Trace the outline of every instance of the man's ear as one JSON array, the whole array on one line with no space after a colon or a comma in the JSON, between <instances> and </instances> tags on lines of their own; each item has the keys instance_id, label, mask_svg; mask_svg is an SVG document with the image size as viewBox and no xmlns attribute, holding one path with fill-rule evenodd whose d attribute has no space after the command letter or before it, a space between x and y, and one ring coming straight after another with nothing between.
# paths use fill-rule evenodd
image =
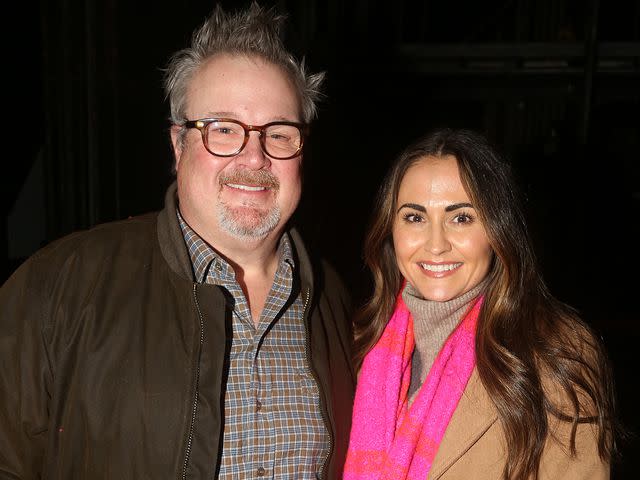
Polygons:
<instances>
[{"instance_id":1,"label":"man's ear","mask_svg":"<svg viewBox=\"0 0 640 480\"><path fill-rule=\"evenodd\" d=\"M182 127L177 125L172 125L170 129L170 135L175 159L174 170L177 171L179 167L179 164L183 148L183 139L180 134Z\"/></svg>"}]
</instances>

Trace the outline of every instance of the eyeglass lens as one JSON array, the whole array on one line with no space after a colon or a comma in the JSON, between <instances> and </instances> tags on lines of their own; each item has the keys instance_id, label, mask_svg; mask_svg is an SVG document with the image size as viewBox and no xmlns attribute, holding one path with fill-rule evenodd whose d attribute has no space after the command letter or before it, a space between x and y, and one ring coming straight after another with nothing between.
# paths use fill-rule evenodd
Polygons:
<instances>
[{"instance_id":1,"label":"eyeglass lens","mask_svg":"<svg viewBox=\"0 0 640 480\"><path fill-rule=\"evenodd\" d=\"M300 129L291 125L275 124L267 127L264 132L261 142L267 154L275 158L284 158L289 157L297 152L301 145L302 139ZM242 125L233 122L225 121L216 121L208 124L207 136L208 148L213 154L220 155L230 155L235 153L242 147L245 137L245 131Z\"/></svg>"}]
</instances>

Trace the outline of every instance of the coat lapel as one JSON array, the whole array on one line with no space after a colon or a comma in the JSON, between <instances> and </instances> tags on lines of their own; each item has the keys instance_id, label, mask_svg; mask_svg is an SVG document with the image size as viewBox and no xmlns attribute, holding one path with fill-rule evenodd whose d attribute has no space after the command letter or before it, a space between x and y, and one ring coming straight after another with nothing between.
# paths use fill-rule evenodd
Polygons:
<instances>
[{"instance_id":1,"label":"coat lapel","mask_svg":"<svg viewBox=\"0 0 640 480\"><path fill-rule=\"evenodd\" d=\"M478 441L497 420L497 413L494 406L481 382L476 369L474 369L464 392L448 425L439 447L430 471L429 478L434 479L440 478L474 443Z\"/></svg>"}]
</instances>

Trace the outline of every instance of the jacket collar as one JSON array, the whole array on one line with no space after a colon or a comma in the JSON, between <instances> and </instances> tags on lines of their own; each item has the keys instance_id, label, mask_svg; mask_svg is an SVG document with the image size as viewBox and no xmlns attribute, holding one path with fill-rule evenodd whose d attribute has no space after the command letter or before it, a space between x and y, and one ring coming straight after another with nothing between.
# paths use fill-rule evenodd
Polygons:
<instances>
[{"instance_id":1,"label":"jacket collar","mask_svg":"<svg viewBox=\"0 0 640 480\"><path fill-rule=\"evenodd\" d=\"M177 217L177 183L175 180L169 187L165 195L165 208L158 214L157 227L158 240L162 254L172 270L185 279L193 281L193 273L191 262L181 229Z\"/></svg>"},{"instance_id":2,"label":"jacket collar","mask_svg":"<svg viewBox=\"0 0 640 480\"><path fill-rule=\"evenodd\" d=\"M446 430L431 468L429 479L439 479L474 443L478 441L497 420L497 411L482 383L476 368L474 370Z\"/></svg>"}]
</instances>

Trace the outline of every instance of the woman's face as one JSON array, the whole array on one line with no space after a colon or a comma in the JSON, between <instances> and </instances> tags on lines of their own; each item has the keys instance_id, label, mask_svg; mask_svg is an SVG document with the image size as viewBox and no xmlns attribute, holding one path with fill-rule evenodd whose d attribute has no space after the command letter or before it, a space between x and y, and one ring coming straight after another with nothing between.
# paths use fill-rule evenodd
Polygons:
<instances>
[{"instance_id":1,"label":"woman's face","mask_svg":"<svg viewBox=\"0 0 640 480\"><path fill-rule=\"evenodd\" d=\"M405 278L426 300L446 301L462 295L476 286L486 277L490 269L493 253L483 225L462 184L456 159L452 156L447 155L440 157L424 157L408 169L400 184L392 234L398 267Z\"/></svg>"}]
</instances>

